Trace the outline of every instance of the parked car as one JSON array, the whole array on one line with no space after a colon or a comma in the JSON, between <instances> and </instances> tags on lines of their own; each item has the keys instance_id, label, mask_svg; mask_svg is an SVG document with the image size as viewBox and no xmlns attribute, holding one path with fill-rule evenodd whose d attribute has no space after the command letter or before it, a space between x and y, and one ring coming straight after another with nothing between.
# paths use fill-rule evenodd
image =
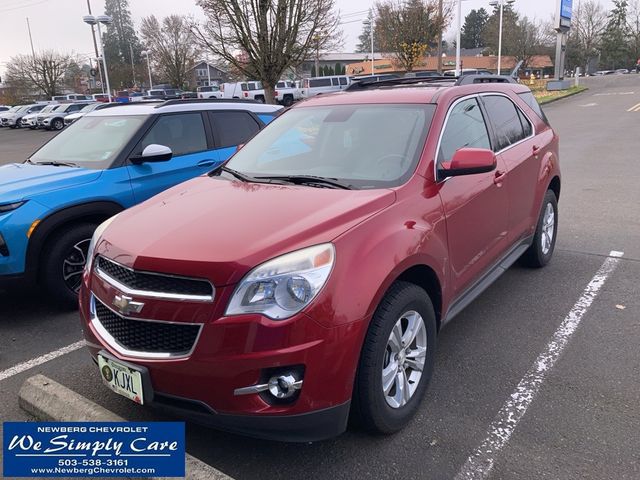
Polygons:
<instances>
[{"instance_id":1,"label":"parked car","mask_svg":"<svg viewBox=\"0 0 640 480\"><path fill-rule=\"evenodd\" d=\"M8 111L11 107L3 105L0 105L0 112L3 112Z\"/></svg>"},{"instance_id":2,"label":"parked car","mask_svg":"<svg viewBox=\"0 0 640 480\"><path fill-rule=\"evenodd\" d=\"M197 98L205 99L210 98L223 98L223 93L217 85L212 85L210 86L203 86L197 87Z\"/></svg>"},{"instance_id":3,"label":"parked car","mask_svg":"<svg viewBox=\"0 0 640 480\"><path fill-rule=\"evenodd\" d=\"M80 111L70 114L64 117L64 123L65 127L73 123L88 113L97 110L101 110L105 108L110 108L117 105L117 103L109 103L96 102L85 105Z\"/></svg>"},{"instance_id":4,"label":"parked car","mask_svg":"<svg viewBox=\"0 0 640 480\"><path fill-rule=\"evenodd\" d=\"M481 69L463 68L461 71L461 76L470 75L492 75L491 71L485 69ZM456 77L456 70L447 70L443 72L443 76L447 76Z\"/></svg>"},{"instance_id":5,"label":"parked car","mask_svg":"<svg viewBox=\"0 0 640 480\"><path fill-rule=\"evenodd\" d=\"M179 99L182 92L178 89L152 89L148 91L146 96L143 96L144 99L163 100Z\"/></svg>"},{"instance_id":6,"label":"parked car","mask_svg":"<svg viewBox=\"0 0 640 480\"><path fill-rule=\"evenodd\" d=\"M106 383L115 392L142 404L156 405L218 428L275 440L310 441L332 437L344 431L351 413L370 431L387 434L402 429L418 411L434 367L437 332L518 259L537 268L551 261L556 237L560 178L557 138L528 87L515 83L417 84L406 89L407 78L379 86L374 83L343 95L324 95L295 105L250 141L221 168L173 188L104 222L96 231L86 254L88 261L80 296L80 311L87 345Z\"/></svg>"},{"instance_id":7,"label":"parked car","mask_svg":"<svg viewBox=\"0 0 640 480\"><path fill-rule=\"evenodd\" d=\"M21 121L24 116L29 114L36 113L43 109L47 104L30 104L28 105L24 105L19 108L13 112L9 111L1 117L2 126L7 127L7 126L14 129L21 127Z\"/></svg>"},{"instance_id":8,"label":"parked car","mask_svg":"<svg viewBox=\"0 0 640 480\"><path fill-rule=\"evenodd\" d=\"M624 69L619 69L615 70L614 74L618 75L625 74L629 74L629 71L630 70L622 68Z\"/></svg>"},{"instance_id":9,"label":"parked car","mask_svg":"<svg viewBox=\"0 0 640 480\"><path fill-rule=\"evenodd\" d=\"M109 102L109 95L105 93L101 93L97 94L94 94L91 96L94 101L99 102Z\"/></svg>"},{"instance_id":10,"label":"parked car","mask_svg":"<svg viewBox=\"0 0 640 480\"><path fill-rule=\"evenodd\" d=\"M357 81L365 80L370 81L375 81L388 80L392 79L399 78L399 75L393 74L380 74L376 75L363 75L351 77L350 78L352 82Z\"/></svg>"},{"instance_id":11,"label":"parked car","mask_svg":"<svg viewBox=\"0 0 640 480\"><path fill-rule=\"evenodd\" d=\"M21 281L31 284L38 282L59 302L76 305L76 297L90 239L96 226L105 219L178 183L211 170L227 159L238 147L268 123L282 110L282 106L229 103L213 104L173 101L162 105L146 103L110 107L90 112L61 132L38 150L24 163L0 166L0 283L8 286Z\"/></svg>"},{"instance_id":12,"label":"parked car","mask_svg":"<svg viewBox=\"0 0 640 480\"><path fill-rule=\"evenodd\" d=\"M238 99L255 100L262 103L265 103L265 93L261 82L257 81L247 81L245 82L238 82L224 83L221 87L223 98L230 99Z\"/></svg>"},{"instance_id":13,"label":"parked car","mask_svg":"<svg viewBox=\"0 0 640 480\"><path fill-rule=\"evenodd\" d=\"M75 94L69 94L65 95L52 96L51 101L57 102L72 101L88 101L93 100L93 95Z\"/></svg>"},{"instance_id":14,"label":"parked car","mask_svg":"<svg viewBox=\"0 0 640 480\"><path fill-rule=\"evenodd\" d=\"M318 77L307 78L303 80L303 86L301 93L303 98L310 98L320 94L332 93L338 91L346 89L351 83L351 81L349 77L345 75L340 76Z\"/></svg>"},{"instance_id":15,"label":"parked car","mask_svg":"<svg viewBox=\"0 0 640 480\"><path fill-rule=\"evenodd\" d=\"M76 102L70 103L62 104L57 108L44 115L39 115L36 119L36 126L39 128L43 128L49 130L62 130L64 127L64 118L68 115L78 112L84 108L89 103L85 102Z\"/></svg>"},{"instance_id":16,"label":"parked car","mask_svg":"<svg viewBox=\"0 0 640 480\"><path fill-rule=\"evenodd\" d=\"M62 104L55 103L51 103L46 105L39 111L23 116L21 120L21 127L25 128L36 129L37 127L37 120L38 116L43 115L43 116L53 111L61 106Z\"/></svg>"},{"instance_id":17,"label":"parked car","mask_svg":"<svg viewBox=\"0 0 640 480\"><path fill-rule=\"evenodd\" d=\"M291 106L294 102L302 99L302 95L299 88L296 85L294 81L282 80L276 84L275 98L277 102L287 107Z\"/></svg>"},{"instance_id":18,"label":"parked car","mask_svg":"<svg viewBox=\"0 0 640 480\"><path fill-rule=\"evenodd\" d=\"M137 102L142 101L145 95L141 92L132 92L126 90L122 91L119 91L114 98L114 102L122 103Z\"/></svg>"},{"instance_id":19,"label":"parked car","mask_svg":"<svg viewBox=\"0 0 640 480\"><path fill-rule=\"evenodd\" d=\"M404 75L405 77L410 78L425 78L434 77L438 77L441 75L436 71L419 71L415 72L409 72Z\"/></svg>"}]
</instances>

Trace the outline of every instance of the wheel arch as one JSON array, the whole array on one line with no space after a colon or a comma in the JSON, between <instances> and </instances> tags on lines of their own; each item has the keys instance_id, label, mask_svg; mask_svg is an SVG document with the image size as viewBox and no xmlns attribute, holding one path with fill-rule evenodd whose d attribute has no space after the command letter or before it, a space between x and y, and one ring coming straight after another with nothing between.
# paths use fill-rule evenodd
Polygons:
<instances>
[{"instance_id":1,"label":"wheel arch","mask_svg":"<svg viewBox=\"0 0 640 480\"><path fill-rule=\"evenodd\" d=\"M555 175L549 184L548 189L551 189L554 193L558 201L560 196L561 182L559 176Z\"/></svg>"},{"instance_id":2,"label":"wheel arch","mask_svg":"<svg viewBox=\"0 0 640 480\"><path fill-rule=\"evenodd\" d=\"M98 224L123 210L125 208L116 202L108 201L96 201L67 207L50 214L40 221L30 238L27 249L26 266L26 270L32 278L37 279L38 272L43 248L50 239L63 228L76 224L83 223L94 223Z\"/></svg>"}]
</instances>

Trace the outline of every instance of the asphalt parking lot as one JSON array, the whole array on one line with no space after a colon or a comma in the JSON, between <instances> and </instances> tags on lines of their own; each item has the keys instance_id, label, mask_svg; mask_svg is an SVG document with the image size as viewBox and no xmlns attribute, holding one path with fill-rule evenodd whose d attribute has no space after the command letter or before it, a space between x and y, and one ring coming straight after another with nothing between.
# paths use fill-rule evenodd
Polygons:
<instances>
[{"instance_id":1,"label":"asphalt parking lot","mask_svg":"<svg viewBox=\"0 0 640 480\"><path fill-rule=\"evenodd\" d=\"M560 137L563 184L560 199L560 224L555 256L547 269L531 270L515 265L440 333L434 377L418 416L405 430L391 437L372 437L353 428L335 440L306 444L286 444L250 439L187 424L187 451L236 479L271 478L339 478L412 479L484 478L481 468L467 470L469 457L477 453L492 466L488 479L640 479L640 238L640 163L637 159L640 115L633 107L640 103L640 74L588 79L589 91L544 107L546 113ZM17 392L25 378L40 372L129 420L165 420L170 418L136 405L105 390L87 352L75 346L59 351L82 340L77 313L56 310L36 290L17 293L0 292L0 419L5 420L31 420L18 406ZM528 406L510 411L522 416L517 424L501 425L502 414L519 390L562 324L578 315L581 321L555 364L545 371L535 389L528 387ZM22 160L53 133L0 129L0 164ZM28 363L50 352L59 352L57 357L32 369ZM612 266L604 276L599 274L603 265ZM610 258L611 252L625 252L621 258ZM589 290L595 279L599 290ZM490 442L498 436L500 447ZM586 295L589 305L579 303Z\"/></svg>"}]
</instances>

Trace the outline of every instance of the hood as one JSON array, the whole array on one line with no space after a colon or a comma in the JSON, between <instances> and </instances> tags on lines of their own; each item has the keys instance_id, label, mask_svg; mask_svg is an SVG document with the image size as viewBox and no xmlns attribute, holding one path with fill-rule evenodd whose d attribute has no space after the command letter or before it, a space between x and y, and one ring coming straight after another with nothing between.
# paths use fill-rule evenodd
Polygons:
<instances>
[{"instance_id":1,"label":"hood","mask_svg":"<svg viewBox=\"0 0 640 480\"><path fill-rule=\"evenodd\" d=\"M202 176L179 185L133 208L120 213L118 217L104 232L97 251L122 264L133 268L209 279L216 286L235 284L252 268L276 256L305 247L330 241L375 213L391 205L395 200L395 192L387 189L369 190L343 190L297 186L246 183Z\"/></svg>"},{"instance_id":2,"label":"hood","mask_svg":"<svg viewBox=\"0 0 640 480\"><path fill-rule=\"evenodd\" d=\"M94 181L101 176L101 170L92 170L83 168L65 167L25 164L8 164L0 167L0 203L18 201L31 198L35 195Z\"/></svg>"},{"instance_id":3,"label":"hood","mask_svg":"<svg viewBox=\"0 0 640 480\"><path fill-rule=\"evenodd\" d=\"M86 114L86 112L79 112L71 114L70 114L65 117L67 119L74 120L80 118Z\"/></svg>"}]
</instances>

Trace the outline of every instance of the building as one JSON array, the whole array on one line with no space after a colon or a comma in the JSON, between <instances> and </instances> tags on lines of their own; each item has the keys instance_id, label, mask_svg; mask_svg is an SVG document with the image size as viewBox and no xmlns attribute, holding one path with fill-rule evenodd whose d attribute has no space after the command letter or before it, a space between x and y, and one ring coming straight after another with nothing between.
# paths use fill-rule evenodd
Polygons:
<instances>
[{"instance_id":1,"label":"building","mask_svg":"<svg viewBox=\"0 0 640 480\"><path fill-rule=\"evenodd\" d=\"M348 65L353 63L357 63L365 61L370 61L371 57L371 53L332 53L320 53L317 60L320 68L324 68L328 67L334 69L334 73L337 64L342 69ZM315 57L304 60L297 70L297 76L305 78L313 76L312 73L315 68L316 58ZM386 54L379 53L374 53L374 60L382 60Z\"/></svg>"},{"instance_id":2,"label":"building","mask_svg":"<svg viewBox=\"0 0 640 480\"><path fill-rule=\"evenodd\" d=\"M462 68L484 69L497 74L497 56L484 56L474 55L472 56L461 56ZM530 59L522 74L526 71L530 75L532 71L536 76L541 78L545 75L553 74L553 63L548 55L536 55ZM373 61L373 70L374 74L393 73L405 73L393 58L384 58ZM371 74L371 61L351 63L346 66L346 74L351 76ZM438 61L438 56L427 56L419 65L415 67L413 71L437 71ZM501 60L501 68L503 74L511 71L518 64L514 56L503 56ZM442 56L442 70L454 70L456 66L456 56Z\"/></svg>"},{"instance_id":3,"label":"building","mask_svg":"<svg viewBox=\"0 0 640 480\"><path fill-rule=\"evenodd\" d=\"M199 61L188 73L187 86L194 89L200 86L209 86L209 80L211 81L211 85L218 85L229 80L229 73L205 61Z\"/></svg>"}]
</instances>

